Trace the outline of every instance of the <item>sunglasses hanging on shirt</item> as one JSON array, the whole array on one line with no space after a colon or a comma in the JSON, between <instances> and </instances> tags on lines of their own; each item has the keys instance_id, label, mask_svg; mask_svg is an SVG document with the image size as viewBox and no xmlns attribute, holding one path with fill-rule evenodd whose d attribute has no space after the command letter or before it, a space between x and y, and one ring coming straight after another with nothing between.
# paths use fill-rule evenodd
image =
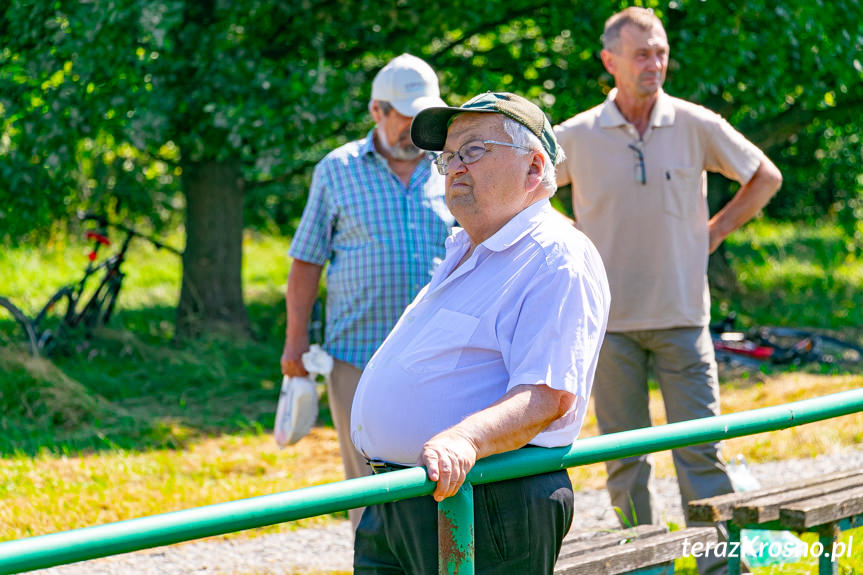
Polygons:
<instances>
[{"instance_id":1,"label":"sunglasses hanging on shirt","mask_svg":"<svg viewBox=\"0 0 863 575\"><path fill-rule=\"evenodd\" d=\"M634 178L636 182L640 182L642 185L646 185L646 170L641 142L636 143L638 144L629 144L628 146L636 155L636 162L634 166Z\"/></svg>"}]
</instances>

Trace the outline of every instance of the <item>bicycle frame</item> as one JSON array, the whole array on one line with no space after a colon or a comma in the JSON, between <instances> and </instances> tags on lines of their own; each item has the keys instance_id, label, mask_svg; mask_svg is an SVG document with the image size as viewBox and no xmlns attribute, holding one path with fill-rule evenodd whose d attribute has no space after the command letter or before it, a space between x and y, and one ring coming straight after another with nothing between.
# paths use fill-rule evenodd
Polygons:
<instances>
[{"instance_id":1,"label":"bicycle frame","mask_svg":"<svg viewBox=\"0 0 863 575\"><path fill-rule=\"evenodd\" d=\"M88 264L83 277L77 283L72 300L76 307L82 296L89 278L104 269L104 276L96 289L90 297L79 315L70 318L72 328L83 320L90 319L94 325L87 325L88 328L95 327L96 320L91 317L100 305L100 298L104 295L112 293L111 286L116 286L113 295L108 303L108 308L105 312L102 323L107 322L112 312L120 287L125 276L121 269L121 265L125 262L126 254L132 239L138 234L129 230L124 230L126 234L119 251L99 264L94 266L95 256L98 250L98 246L103 245L102 241L97 240L94 246L93 257Z\"/></svg>"},{"instance_id":2,"label":"bicycle frame","mask_svg":"<svg viewBox=\"0 0 863 575\"><path fill-rule=\"evenodd\" d=\"M99 229L86 232L87 239L93 240L93 246L88 256L88 262L83 275L78 281L61 287L31 320L18 310L13 316L25 329L31 342L31 348L35 355L46 350L50 343L60 339L64 329L73 328L83 324L86 339L93 329L108 322L112 314L126 274L121 269L132 240L137 237L145 239L160 249L166 249L180 256L179 251L163 244L159 241L122 224L110 222L100 216L86 214L78 217L85 221L93 220L98 223ZM116 253L98 262L98 255L101 248L110 246L111 242L106 233L107 228L113 228L125 234ZM66 308L59 320L56 332L42 327L51 311L65 300ZM91 293L87 289L100 272L102 277ZM82 300L86 300L82 307Z\"/></svg>"}]
</instances>

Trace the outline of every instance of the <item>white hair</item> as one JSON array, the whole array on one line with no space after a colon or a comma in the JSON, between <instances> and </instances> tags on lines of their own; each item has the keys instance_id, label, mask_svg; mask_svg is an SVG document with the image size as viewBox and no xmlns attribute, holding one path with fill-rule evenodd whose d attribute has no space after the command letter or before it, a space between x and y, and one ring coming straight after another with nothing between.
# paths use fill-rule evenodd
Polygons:
<instances>
[{"instance_id":1,"label":"white hair","mask_svg":"<svg viewBox=\"0 0 863 575\"><path fill-rule=\"evenodd\" d=\"M544 170L542 176L541 185L548 193L548 197L553 196L557 189L556 174L555 168L556 164L551 161L550 157L537 136L524 125L508 117L504 117L503 128L510 137L513 144L541 153L544 159ZM557 165L564 159L563 151L558 149ZM517 153L524 154L528 152L525 150L515 149Z\"/></svg>"}]
</instances>

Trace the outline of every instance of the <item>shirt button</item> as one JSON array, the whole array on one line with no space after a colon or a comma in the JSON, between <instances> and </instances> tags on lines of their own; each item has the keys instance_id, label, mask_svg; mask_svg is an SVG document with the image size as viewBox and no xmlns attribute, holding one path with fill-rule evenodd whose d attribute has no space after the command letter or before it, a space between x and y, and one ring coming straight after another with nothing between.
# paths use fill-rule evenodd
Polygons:
<instances>
[{"instance_id":1,"label":"shirt button","mask_svg":"<svg viewBox=\"0 0 863 575\"><path fill-rule=\"evenodd\" d=\"M411 223L407 225L408 230L409 229L412 230L416 229L416 225L412 223Z\"/></svg>"}]
</instances>

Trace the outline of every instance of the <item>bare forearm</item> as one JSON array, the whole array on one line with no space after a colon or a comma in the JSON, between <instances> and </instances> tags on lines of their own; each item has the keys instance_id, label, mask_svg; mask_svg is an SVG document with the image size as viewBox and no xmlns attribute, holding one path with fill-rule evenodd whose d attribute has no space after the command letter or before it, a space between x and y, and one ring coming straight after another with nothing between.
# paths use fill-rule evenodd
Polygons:
<instances>
[{"instance_id":1,"label":"bare forearm","mask_svg":"<svg viewBox=\"0 0 863 575\"><path fill-rule=\"evenodd\" d=\"M714 251L726 237L751 219L765 206L782 184L782 176L778 169L770 160L765 158L753 176L718 213L714 215L709 222L710 237L710 253Z\"/></svg>"},{"instance_id":2,"label":"bare forearm","mask_svg":"<svg viewBox=\"0 0 863 575\"><path fill-rule=\"evenodd\" d=\"M305 376L307 373L302 363L302 354L309 350L309 339L307 329L307 325L318 290L322 266L294 259L289 275L286 290L286 307L287 319L285 343L280 361L282 373L287 376Z\"/></svg>"},{"instance_id":3,"label":"bare forearm","mask_svg":"<svg viewBox=\"0 0 863 575\"><path fill-rule=\"evenodd\" d=\"M511 390L493 405L468 417L454 427L454 431L465 434L476 446L478 459L494 454L514 450L523 446L555 420L562 416L569 408L574 398L571 394L554 390L544 385L522 385Z\"/></svg>"},{"instance_id":4,"label":"bare forearm","mask_svg":"<svg viewBox=\"0 0 863 575\"><path fill-rule=\"evenodd\" d=\"M522 385L512 389L497 402L485 409L469 416L454 426L437 434L424 444L419 462L426 467L429 478L437 483L433 496L438 501L455 494L464 482L470 470L478 459L497 453L514 450L523 446L552 422L567 412L575 400L575 396L567 392L552 389L544 385Z\"/></svg>"},{"instance_id":5,"label":"bare forearm","mask_svg":"<svg viewBox=\"0 0 863 575\"><path fill-rule=\"evenodd\" d=\"M313 305L318 293L318 287L323 266L299 260L294 260L289 274L286 292L286 302L287 324L286 333L289 337L293 335L305 334Z\"/></svg>"}]
</instances>

